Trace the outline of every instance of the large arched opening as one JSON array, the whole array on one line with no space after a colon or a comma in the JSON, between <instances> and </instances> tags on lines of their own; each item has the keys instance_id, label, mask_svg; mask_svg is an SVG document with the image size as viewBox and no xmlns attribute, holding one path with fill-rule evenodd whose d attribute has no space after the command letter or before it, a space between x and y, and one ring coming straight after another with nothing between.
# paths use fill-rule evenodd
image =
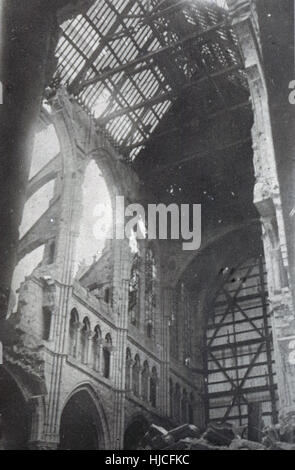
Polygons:
<instances>
[{"instance_id":1,"label":"large arched opening","mask_svg":"<svg viewBox=\"0 0 295 470\"><path fill-rule=\"evenodd\" d=\"M1 367L0 372L0 450L27 450L28 446L30 423L30 417L28 407L24 395L16 383L9 374L5 371L4 367Z\"/></svg>"},{"instance_id":2,"label":"large arched opening","mask_svg":"<svg viewBox=\"0 0 295 470\"><path fill-rule=\"evenodd\" d=\"M272 335L272 324L268 300L267 274L261 237L261 228L255 223L251 226L245 226L243 230L228 233L211 244L199 253L182 274L178 284L180 293L173 304L170 326L171 348L170 355L187 368L195 371L199 380L199 386L203 388L202 400L192 407L191 411L199 422L199 416L203 425L211 421L230 422L238 426L248 426L249 431L277 422L277 394L276 371ZM191 339L182 343L186 330L186 324L191 334ZM181 299L182 288L185 293L185 303Z\"/></svg>"},{"instance_id":3,"label":"large arched opening","mask_svg":"<svg viewBox=\"0 0 295 470\"><path fill-rule=\"evenodd\" d=\"M92 397L87 390L80 390L72 395L64 407L61 418L60 431L60 450L96 450L105 448L105 437L102 422L96 405Z\"/></svg>"},{"instance_id":4,"label":"large arched opening","mask_svg":"<svg viewBox=\"0 0 295 470\"><path fill-rule=\"evenodd\" d=\"M143 417L137 417L128 425L125 431L124 436L124 450L135 450L139 448L140 443L148 429L148 424L147 420Z\"/></svg>"},{"instance_id":5,"label":"large arched opening","mask_svg":"<svg viewBox=\"0 0 295 470\"><path fill-rule=\"evenodd\" d=\"M79 235L77 241L75 265L75 272L78 280L84 275L92 264L98 260L101 256L107 240L112 237L113 214L112 202L111 197L106 180L97 164L95 160L91 160L86 167L82 187L82 209L79 224Z\"/></svg>"}]
</instances>

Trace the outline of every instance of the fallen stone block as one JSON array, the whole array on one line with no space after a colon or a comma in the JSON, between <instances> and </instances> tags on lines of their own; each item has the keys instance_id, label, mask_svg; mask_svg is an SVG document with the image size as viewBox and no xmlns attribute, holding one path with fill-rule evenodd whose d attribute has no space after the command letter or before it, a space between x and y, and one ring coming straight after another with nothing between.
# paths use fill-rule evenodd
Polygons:
<instances>
[{"instance_id":1,"label":"fallen stone block","mask_svg":"<svg viewBox=\"0 0 295 470\"><path fill-rule=\"evenodd\" d=\"M201 433L200 429L196 426L191 424L184 424L168 432L174 439L176 441L187 438L187 437L194 438L199 438L201 437Z\"/></svg>"},{"instance_id":2,"label":"fallen stone block","mask_svg":"<svg viewBox=\"0 0 295 470\"><path fill-rule=\"evenodd\" d=\"M140 444L142 447L151 446L152 446L152 442L158 438L159 439L162 437L167 435L168 433L166 429L160 426L159 426L152 424L147 432L144 436Z\"/></svg>"},{"instance_id":3,"label":"fallen stone block","mask_svg":"<svg viewBox=\"0 0 295 470\"><path fill-rule=\"evenodd\" d=\"M228 450L228 447L224 446L215 446L211 444L207 441L206 440L201 438L202 439L194 439L191 443L190 451L191 450Z\"/></svg>"},{"instance_id":4,"label":"fallen stone block","mask_svg":"<svg viewBox=\"0 0 295 470\"><path fill-rule=\"evenodd\" d=\"M275 442L275 443L271 445L272 446L267 449L269 450L295 450L295 444L282 442Z\"/></svg>"},{"instance_id":5,"label":"fallen stone block","mask_svg":"<svg viewBox=\"0 0 295 470\"><path fill-rule=\"evenodd\" d=\"M183 440L175 442L174 443L168 446L161 450L188 450L190 449L190 445L188 446L187 442L183 442L186 440Z\"/></svg>"},{"instance_id":6,"label":"fallen stone block","mask_svg":"<svg viewBox=\"0 0 295 470\"><path fill-rule=\"evenodd\" d=\"M162 435L154 437L150 442L151 447L156 450L160 450L166 447L175 443L175 438L174 440L173 436L168 433L165 434L167 435Z\"/></svg>"},{"instance_id":7,"label":"fallen stone block","mask_svg":"<svg viewBox=\"0 0 295 470\"><path fill-rule=\"evenodd\" d=\"M203 435L202 438L208 441L212 444L216 446L228 446L236 437L233 427L232 423L209 423L207 429Z\"/></svg>"},{"instance_id":8,"label":"fallen stone block","mask_svg":"<svg viewBox=\"0 0 295 470\"><path fill-rule=\"evenodd\" d=\"M229 447L229 449L234 450L266 450L266 447L263 445L259 443L252 441L251 441L244 439L234 439L231 443Z\"/></svg>"}]
</instances>

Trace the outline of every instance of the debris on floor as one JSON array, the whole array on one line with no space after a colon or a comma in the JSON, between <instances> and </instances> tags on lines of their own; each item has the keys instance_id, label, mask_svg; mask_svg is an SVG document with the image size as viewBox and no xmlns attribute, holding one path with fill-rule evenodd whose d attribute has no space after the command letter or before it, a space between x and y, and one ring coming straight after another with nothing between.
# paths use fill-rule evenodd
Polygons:
<instances>
[{"instance_id":1,"label":"debris on floor","mask_svg":"<svg viewBox=\"0 0 295 470\"><path fill-rule=\"evenodd\" d=\"M208 424L204 433L197 426L190 424L185 424L171 430L167 430L163 427L152 424L142 440L139 450L295 450L295 443L283 442L277 426L266 427L263 432L262 442L257 442L245 439L246 427L236 427L230 423L221 423L213 422Z\"/></svg>"}]
</instances>

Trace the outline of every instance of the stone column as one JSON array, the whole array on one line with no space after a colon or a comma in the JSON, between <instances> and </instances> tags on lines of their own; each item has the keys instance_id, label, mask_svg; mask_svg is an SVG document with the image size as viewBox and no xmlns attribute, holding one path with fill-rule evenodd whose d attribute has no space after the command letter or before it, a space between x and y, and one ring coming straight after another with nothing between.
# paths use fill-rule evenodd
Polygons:
<instances>
[{"instance_id":1,"label":"stone column","mask_svg":"<svg viewBox=\"0 0 295 470\"><path fill-rule=\"evenodd\" d=\"M138 398L142 399L142 374L143 368L141 365L138 370Z\"/></svg>"},{"instance_id":2,"label":"stone column","mask_svg":"<svg viewBox=\"0 0 295 470\"><path fill-rule=\"evenodd\" d=\"M109 363L110 371L109 380L111 380L112 381L115 377L115 371L114 369L116 368L115 353L115 349L116 348L113 347L109 348L110 356L110 365Z\"/></svg>"},{"instance_id":3,"label":"stone column","mask_svg":"<svg viewBox=\"0 0 295 470\"><path fill-rule=\"evenodd\" d=\"M158 406L160 394L160 383L161 385L160 379L159 377L155 377L156 383L156 408L159 408L159 404ZM168 414L166 411L166 416L168 416ZM166 403L165 404L166 406Z\"/></svg>"},{"instance_id":4,"label":"stone column","mask_svg":"<svg viewBox=\"0 0 295 470\"><path fill-rule=\"evenodd\" d=\"M125 241L116 240L115 243L114 290L114 298L115 296L114 308L117 314L116 352L114 359L114 373L113 377L114 383L114 410L113 435L113 449L123 449L124 435L125 398L126 392L125 388L126 358L128 319L128 302L129 280L129 265L126 259L126 251Z\"/></svg>"},{"instance_id":5,"label":"stone column","mask_svg":"<svg viewBox=\"0 0 295 470\"><path fill-rule=\"evenodd\" d=\"M63 182L61 194L61 211L58 223L58 233L56 241L56 255L54 279L56 288L55 301L56 308L52 324L52 336L53 340L50 346L52 353L52 361L48 369L47 378L48 398L44 434L44 440L50 445L59 441L59 424L60 426L62 374L67 352L66 347L69 324L70 306L70 300L72 293L75 251L79 230L79 220L82 210L82 190L83 172L87 163L85 159L81 158L77 146L79 139L79 132L82 132L81 128L75 125L73 106L65 90L60 90L51 101L53 121L55 125L61 148L61 153L63 160ZM80 361L80 336L77 339L78 345L76 357Z\"/></svg>"},{"instance_id":6,"label":"stone column","mask_svg":"<svg viewBox=\"0 0 295 470\"><path fill-rule=\"evenodd\" d=\"M146 390L147 402L151 401L150 400L150 381L151 375L150 370L147 375L147 392Z\"/></svg>"},{"instance_id":7,"label":"stone column","mask_svg":"<svg viewBox=\"0 0 295 470\"><path fill-rule=\"evenodd\" d=\"M132 359L129 360L130 374L130 380L129 389L126 389L126 392L132 392L133 388L133 372L134 360ZM125 373L126 375L126 370Z\"/></svg>"},{"instance_id":8,"label":"stone column","mask_svg":"<svg viewBox=\"0 0 295 470\"><path fill-rule=\"evenodd\" d=\"M87 340L86 347L86 352L85 363L88 365L92 366L91 348L92 344L92 340L94 335L93 332L89 331L87 333L86 342Z\"/></svg>"},{"instance_id":9,"label":"stone column","mask_svg":"<svg viewBox=\"0 0 295 470\"><path fill-rule=\"evenodd\" d=\"M71 352L73 357L77 360L79 360L79 355L80 337L80 333L82 326L82 324L80 323L76 323L74 326L74 336L73 347Z\"/></svg>"},{"instance_id":10,"label":"stone column","mask_svg":"<svg viewBox=\"0 0 295 470\"><path fill-rule=\"evenodd\" d=\"M103 372L103 341L101 338L99 341L98 349L99 353L99 357L98 372L101 373Z\"/></svg>"},{"instance_id":11,"label":"stone column","mask_svg":"<svg viewBox=\"0 0 295 470\"><path fill-rule=\"evenodd\" d=\"M56 65L54 53L58 40L58 24L56 18L58 2L47 3L43 1L32 0L28 2L16 0L3 0L1 4L1 16L0 79L3 86L3 102L0 106L0 139L1 143L0 200L0 215L1 219L0 234L0 322L4 319L7 313L9 291L14 268L17 261L17 249L19 237L18 230L25 202L25 192L29 174L33 145L34 129L40 110L40 104L45 87L50 81ZM0 338L2 328L0 323Z\"/></svg>"},{"instance_id":12,"label":"stone column","mask_svg":"<svg viewBox=\"0 0 295 470\"><path fill-rule=\"evenodd\" d=\"M169 327L169 323L171 319L172 306L173 296L173 292L171 287L164 286L163 290L162 311L162 338L163 354L160 374L159 381L159 389L158 393L159 401L159 406L161 409L164 416L169 416L170 408L169 380L170 356L170 348Z\"/></svg>"},{"instance_id":13,"label":"stone column","mask_svg":"<svg viewBox=\"0 0 295 470\"><path fill-rule=\"evenodd\" d=\"M273 335L279 399L279 413L280 423L288 429L294 428L295 412L295 325L294 308L290 285L290 273L287 250L285 226L283 216L280 185L278 179L277 165L270 112L269 93L264 73L263 56L256 3L249 0L228 0L229 10L233 27L238 39L244 63L249 85L254 116L254 123L252 131L254 167L256 180L254 191L254 202L261 216L264 249L266 262L269 297L272 314Z\"/></svg>"},{"instance_id":14,"label":"stone column","mask_svg":"<svg viewBox=\"0 0 295 470\"><path fill-rule=\"evenodd\" d=\"M140 261L139 272L139 278L138 301L137 305L138 313L138 320L139 324L137 325L139 330L147 337L146 304L145 305L146 297L146 291L145 293L146 285L146 278L145 274L146 270L146 248L147 247L143 246L142 251L142 257ZM154 332L155 324L153 324L152 336L153 340L155 336L155 330ZM141 242L139 240L139 247Z\"/></svg>"}]
</instances>

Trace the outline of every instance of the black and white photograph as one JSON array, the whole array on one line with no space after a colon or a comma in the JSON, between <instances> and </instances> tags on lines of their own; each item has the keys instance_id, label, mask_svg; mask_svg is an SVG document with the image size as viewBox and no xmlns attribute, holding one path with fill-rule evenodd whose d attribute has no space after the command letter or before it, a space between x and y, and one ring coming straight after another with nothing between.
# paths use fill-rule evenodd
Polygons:
<instances>
[{"instance_id":1,"label":"black and white photograph","mask_svg":"<svg viewBox=\"0 0 295 470\"><path fill-rule=\"evenodd\" d=\"M193 451L272 450L295 450L295 30L294 0L0 0L0 450L18 451L49 450L99 450L97 465L122 465L130 468L168 465L192 465Z\"/></svg>"}]
</instances>

